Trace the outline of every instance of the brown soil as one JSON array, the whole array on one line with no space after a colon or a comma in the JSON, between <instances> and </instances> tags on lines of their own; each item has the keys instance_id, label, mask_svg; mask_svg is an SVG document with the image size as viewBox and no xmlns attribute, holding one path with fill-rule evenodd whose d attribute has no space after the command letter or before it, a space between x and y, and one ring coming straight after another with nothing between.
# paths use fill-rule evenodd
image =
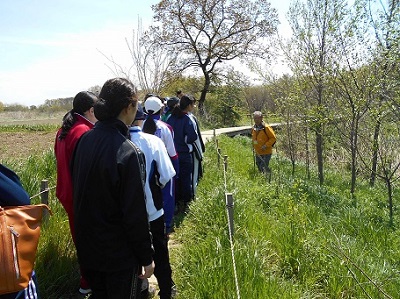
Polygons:
<instances>
[{"instance_id":1,"label":"brown soil","mask_svg":"<svg viewBox=\"0 0 400 299\"><path fill-rule=\"evenodd\" d=\"M27 157L32 154L41 153L45 151L53 148L56 131L52 132L12 132L14 133L6 132L0 132L0 162L17 159L23 159Z\"/></svg>"},{"instance_id":2,"label":"brown soil","mask_svg":"<svg viewBox=\"0 0 400 299\"><path fill-rule=\"evenodd\" d=\"M43 131L31 131L9 132L0 132L0 164L4 161L25 158L32 154L36 154L41 153L54 147L54 140L56 133L56 128L53 132ZM16 125L44 125L61 124L62 118L65 112L49 113L29 112L20 112L4 112L0 113L0 126L5 125L11 126Z\"/></svg>"}]
</instances>

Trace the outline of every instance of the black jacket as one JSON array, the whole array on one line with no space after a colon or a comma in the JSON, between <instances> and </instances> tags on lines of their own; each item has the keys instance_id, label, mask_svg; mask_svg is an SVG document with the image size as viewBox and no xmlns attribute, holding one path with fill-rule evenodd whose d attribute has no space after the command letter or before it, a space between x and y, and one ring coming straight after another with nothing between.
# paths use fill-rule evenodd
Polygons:
<instances>
[{"instance_id":1,"label":"black jacket","mask_svg":"<svg viewBox=\"0 0 400 299\"><path fill-rule=\"evenodd\" d=\"M72 166L74 211L77 253L80 264L83 268L109 272L117 271L131 268L136 264L143 266L148 265L152 262L153 251L146 209L144 192L145 170L144 154L127 138L129 130L124 123L115 119L111 121L99 121L92 130L83 135L77 145Z\"/></svg>"}]
</instances>

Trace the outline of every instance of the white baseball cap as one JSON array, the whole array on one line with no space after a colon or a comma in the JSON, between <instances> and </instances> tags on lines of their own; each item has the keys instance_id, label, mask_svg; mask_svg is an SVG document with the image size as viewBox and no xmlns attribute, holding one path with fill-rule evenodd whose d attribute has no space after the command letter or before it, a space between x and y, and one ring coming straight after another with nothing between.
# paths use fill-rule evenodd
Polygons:
<instances>
[{"instance_id":1,"label":"white baseball cap","mask_svg":"<svg viewBox=\"0 0 400 299\"><path fill-rule=\"evenodd\" d=\"M147 98L144 103L145 109L148 112L152 110L153 112L154 113L159 111L164 105L161 100L158 97L152 96L148 98Z\"/></svg>"}]
</instances>

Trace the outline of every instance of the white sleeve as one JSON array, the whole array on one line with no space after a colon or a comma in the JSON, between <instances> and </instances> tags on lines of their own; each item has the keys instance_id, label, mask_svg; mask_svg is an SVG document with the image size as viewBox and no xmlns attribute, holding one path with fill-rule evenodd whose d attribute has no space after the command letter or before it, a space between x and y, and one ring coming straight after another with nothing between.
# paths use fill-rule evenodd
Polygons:
<instances>
[{"instance_id":1,"label":"white sleeve","mask_svg":"<svg viewBox=\"0 0 400 299\"><path fill-rule=\"evenodd\" d=\"M157 143L155 149L154 158L157 164L157 169L160 175L159 180L160 184L163 186L169 181L176 175L173 165L162 140L157 137Z\"/></svg>"},{"instance_id":2,"label":"white sleeve","mask_svg":"<svg viewBox=\"0 0 400 299\"><path fill-rule=\"evenodd\" d=\"M163 141L166 148L168 154L171 158L176 156L177 155L173 139L173 136L171 132L168 127L167 128L166 126L162 128L162 141Z\"/></svg>"}]
</instances>

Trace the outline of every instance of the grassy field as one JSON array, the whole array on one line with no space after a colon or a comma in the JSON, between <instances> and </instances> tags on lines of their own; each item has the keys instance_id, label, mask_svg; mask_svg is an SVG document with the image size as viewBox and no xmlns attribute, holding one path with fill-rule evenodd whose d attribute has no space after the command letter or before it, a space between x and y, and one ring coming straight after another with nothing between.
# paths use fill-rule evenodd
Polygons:
<instances>
[{"instance_id":1,"label":"grassy field","mask_svg":"<svg viewBox=\"0 0 400 299\"><path fill-rule=\"evenodd\" d=\"M356 201L348 195L348 174L331 171L326 172L327 184L323 187L318 186L316 173L311 181L305 179L306 175L300 170L295 177L290 176L290 162L274 154L271 164L273 170L271 181L258 173L253 166L250 141L245 137L231 138L220 137L218 142L222 155L228 155L228 170L225 176L217 161L217 153L212 144L208 145L206 159L206 174L200 185L198 199L193 203L189 214L175 236L177 242L182 242L182 250L172 252L178 284L182 289L182 298L239 298L305 298L400 298L400 274L399 270L400 242L398 226L391 227L385 204L386 199L384 185L371 189L367 184L359 186ZM225 200L225 192L232 193L235 201L233 251L229 239ZM235 261L233 265L232 251Z\"/></svg>"},{"instance_id":2,"label":"grassy field","mask_svg":"<svg viewBox=\"0 0 400 299\"><path fill-rule=\"evenodd\" d=\"M205 174L198 188L197 199L193 202L187 215L177 219L177 228L172 238L175 245L171 247L171 263L174 271L173 275L178 287L178 298L255 298L295 298L400 298L400 231L397 224L400 214L395 210L395 226L390 226L386 206L385 187L377 185L374 189L360 182L355 200L349 196L348 173L329 170L326 174L326 186L318 187L316 174L308 181L300 164L295 176L291 176L291 165L285 158L275 154L270 162L273 172L270 181L255 170L250 141L245 137L230 138L221 136L217 139L221 154L227 156L227 172L223 171L222 157L218 158L215 142L208 142L205 158ZM3 158L2 162L14 169L20 176L25 187L31 195L38 193L41 179L49 179L50 193L49 204L54 214L43 226L36 266L42 298L73 298L77 288L79 275L75 251L69 233L67 218L54 193L56 170L50 137L47 149L33 153L28 151L23 158L12 155ZM234 200L234 234L230 243L225 198L227 193L232 193ZM42 130L30 130L39 135L44 132L54 138L56 127L49 126ZM395 203L399 201L399 196L396 192ZM39 202L39 198L35 197L32 202ZM3 128L0 132L11 131Z\"/></svg>"}]
</instances>

